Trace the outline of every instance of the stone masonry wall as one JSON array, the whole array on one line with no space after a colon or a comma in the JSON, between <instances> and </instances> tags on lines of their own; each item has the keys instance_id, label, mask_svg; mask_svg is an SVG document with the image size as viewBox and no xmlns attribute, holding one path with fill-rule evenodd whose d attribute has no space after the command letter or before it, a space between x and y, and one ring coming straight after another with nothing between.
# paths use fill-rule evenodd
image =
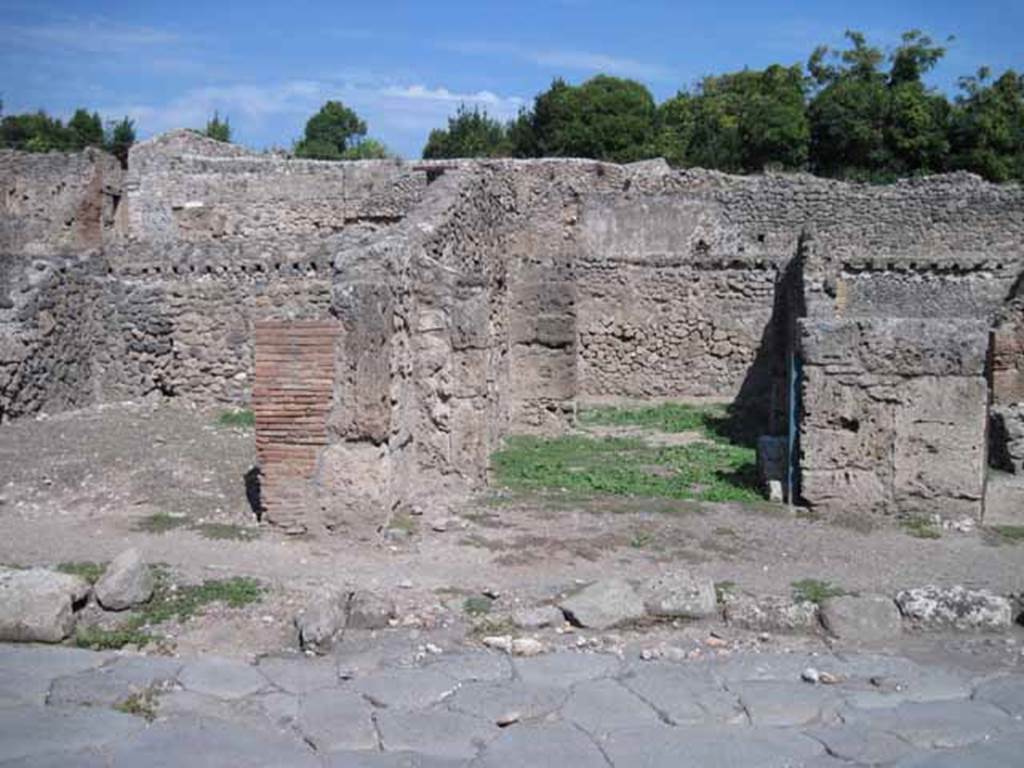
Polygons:
<instances>
[{"instance_id":1,"label":"stone masonry wall","mask_svg":"<svg viewBox=\"0 0 1024 768\"><path fill-rule=\"evenodd\" d=\"M122 170L117 160L108 154L92 149L79 153L52 153L37 154L0 150L0 253L23 255L27 258L58 253L77 253L101 246L111 235L120 212L122 193Z\"/></svg>"},{"instance_id":2,"label":"stone masonry wall","mask_svg":"<svg viewBox=\"0 0 1024 768\"><path fill-rule=\"evenodd\" d=\"M809 318L800 322L800 352L803 363L802 409L800 431L800 483L802 496L814 506L851 512L881 511L906 515L937 514L952 518L968 515L980 519L984 494L988 385L985 372L990 327L985 320L863 318L824 320Z\"/></svg>"}]
</instances>

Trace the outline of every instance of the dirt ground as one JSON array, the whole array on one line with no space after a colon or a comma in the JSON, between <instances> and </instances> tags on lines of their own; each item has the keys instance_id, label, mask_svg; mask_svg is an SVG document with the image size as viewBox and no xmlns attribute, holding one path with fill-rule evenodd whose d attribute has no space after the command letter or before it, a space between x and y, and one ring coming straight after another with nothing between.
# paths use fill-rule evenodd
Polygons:
<instances>
[{"instance_id":1,"label":"dirt ground","mask_svg":"<svg viewBox=\"0 0 1024 768\"><path fill-rule=\"evenodd\" d=\"M718 504L635 498L580 499L561 495L522 495L490 491L471 499L453 499L441 526L437 517L412 518L412 535L401 541L378 535L359 542L323 532L293 538L258 523L248 500L245 477L255 462L252 430L219 425L217 411L190 409L181 405L122 403L16 422L0 426L0 563L20 566L108 560L129 546L137 546L151 563L166 563L176 577L193 581L239 575L258 578L269 586L265 600L242 609L215 608L171 631L177 649L242 655L294 646L291 618L313 588L328 583L386 591L398 601L400 621L418 631L457 635L466 628L459 606L466 596L490 591L503 609L538 603L584 582L612 574L638 579L678 565L752 592L789 594L793 581L818 578L851 591L891 592L932 582L989 588L1001 594L1024 593L1024 547L982 529L965 533L947 531L938 539L919 539L891 522L847 518L826 520L778 505Z\"/></svg>"}]
</instances>

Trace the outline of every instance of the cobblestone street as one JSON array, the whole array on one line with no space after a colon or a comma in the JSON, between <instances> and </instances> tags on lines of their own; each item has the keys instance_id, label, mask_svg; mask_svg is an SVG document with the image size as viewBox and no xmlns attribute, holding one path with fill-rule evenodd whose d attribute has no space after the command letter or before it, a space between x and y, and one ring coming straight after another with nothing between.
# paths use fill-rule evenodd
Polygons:
<instances>
[{"instance_id":1,"label":"cobblestone street","mask_svg":"<svg viewBox=\"0 0 1024 768\"><path fill-rule=\"evenodd\" d=\"M526 659L485 652L444 653L406 666L384 656L338 654L328 658L264 657L255 665L219 658L177 659L90 652L75 648L0 647L0 764L5 768L144 766L532 766L664 766L672 768L734 766L1018 766L1024 743L1024 674L977 674L954 665L924 664L897 655L749 654L713 661L675 662L623 659L611 654L561 652Z\"/></svg>"}]
</instances>

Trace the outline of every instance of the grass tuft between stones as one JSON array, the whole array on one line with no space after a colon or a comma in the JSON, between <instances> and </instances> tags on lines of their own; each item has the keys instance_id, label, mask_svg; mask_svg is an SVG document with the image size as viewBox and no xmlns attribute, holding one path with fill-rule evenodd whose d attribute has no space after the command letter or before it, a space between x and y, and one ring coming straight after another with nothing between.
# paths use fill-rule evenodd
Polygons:
<instances>
[{"instance_id":1,"label":"grass tuft between stones","mask_svg":"<svg viewBox=\"0 0 1024 768\"><path fill-rule=\"evenodd\" d=\"M941 528L932 520L923 516L916 516L902 519L899 524L907 534L915 538L928 539L937 539L941 538Z\"/></svg>"},{"instance_id":2,"label":"grass tuft between stones","mask_svg":"<svg viewBox=\"0 0 1024 768\"><path fill-rule=\"evenodd\" d=\"M829 598L842 596L847 594L846 590L828 581L813 579L803 579L792 583L794 602L811 602L819 605Z\"/></svg>"},{"instance_id":3,"label":"grass tuft between stones","mask_svg":"<svg viewBox=\"0 0 1024 768\"><path fill-rule=\"evenodd\" d=\"M114 704L113 708L118 711L145 719L148 723L154 721L157 716L157 691L152 688L148 688L132 693L125 699Z\"/></svg>"},{"instance_id":4,"label":"grass tuft between stones","mask_svg":"<svg viewBox=\"0 0 1024 768\"><path fill-rule=\"evenodd\" d=\"M220 580L209 580L193 585L179 585L172 583L163 569L154 568L157 583L152 600L136 609L129 617L117 627L107 628L94 625L77 627L73 642L78 646L100 650L120 648L130 644L142 646L153 640L149 630L155 626L171 620L182 622L200 613L205 606L219 602L235 609L259 601L266 590L257 580L246 577L236 577Z\"/></svg>"},{"instance_id":5,"label":"grass tuft between stones","mask_svg":"<svg viewBox=\"0 0 1024 768\"><path fill-rule=\"evenodd\" d=\"M84 561L77 561L75 562L62 562L55 567L55 570L61 573L81 577L90 584L95 584L103 575L107 567L108 563L103 563Z\"/></svg>"}]
</instances>

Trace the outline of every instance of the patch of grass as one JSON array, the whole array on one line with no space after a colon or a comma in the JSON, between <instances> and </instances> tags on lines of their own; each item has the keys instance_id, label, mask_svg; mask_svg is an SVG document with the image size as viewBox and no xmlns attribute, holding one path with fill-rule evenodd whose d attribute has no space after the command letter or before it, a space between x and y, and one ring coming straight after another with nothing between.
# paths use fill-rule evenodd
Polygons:
<instances>
[{"instance_id":1,"label":"patch of grass","mask_svg":"<svg viewBox=\"0 0 1024 768\"><path fill-rule=\"evenodd\" d=\"M406 514L397 514L393 516L387 526L392 529L402 531L410 535L415 534L418 528L418 524L416 520L413 516Z\"/></svg>"},{"instance_id":2,"label":"patch of grass","mask_svg":"<svg viewBox=\"0 0 1024 768\"><path fill-rule=\"evenodd\" d=\"M645 530L637 530L634 533L629 542L631 547L639 549L647 548L653 544L655 536L652 532Z\"/></svg>"},{"instance_id":3,"label":"patch of grass","mask_svg":"<svg viewBox=\"0 0 1024 768\"><path fill-rule=\"evenodd\" d=\"M237 608L259 601L265 592L264 588L257 580L246 577L236 577L220 580L209 580L193 585L179 585L171 583L166 571L161 568L154 568L156 583L154 594L149 602L137 608L120 626L109 629L94 626L80 628L76 633L74 641L77 646L98 649L117 649L129 644L144 646L153 639L147 629L171 620L185 621L201 612L205 606L218 602Z\"/></svg>"},{"instance_id":4,"label":"patch of grass","mask_svg":"<svg viewBox=\"0 0 1024 768\"><path fill-rule=\"evenodd\" d=\"M156 534L162 534L170 531L190 524L189 517L182 515L174 515L164 512L159 512L147 516L137 520L133 527L134 531Z\"/></svg>"},{"instance_id":5,"label":"patch of grass","mask_svg":"<svg viewBox=\"0 0 1024 768\"><path fill-rule=\"evenodd\" d=\"M493 600L485 596L474 595L466 598L463 604L463 609L466 614L472 616L481 616L489 614L492 610Z\"/></svg>"},{"instance_id":6,"label":"patch of grass","mask_svg":"<svg viewBox=\"0 0 1024 768\"><path fill-rule=\"evenodd\" d=\"M148 644L152 639L149 634L139 629L131 618L124 626L108 629L96 625L84 626L80 625L76 628L73 641L77 647L95 650L117 650L129 645L134 645L142 647Z\"/></svg>"},{"instance_id":7,"label":"patch of grass","mask_svg":"<svg viewBox=\"0 0 1024 768\"><path fill-rule=\"evenodd\" d=\"M207 539L217 540L252 541L259 538L261 532L257 529L249 528L233 524L210 522L205 522L192 527L200 536Z\"/></svg>"},{"instance_id":8,"label":"patch of grass","mask_svg":"<svg viewBox=\"0 0 1024 768\"><path fill-rule=\"evenodd\" d=\"M728 580L717 582L714 583L715 594L717 603L721 604L725 603L729 596L735 593L736 585L734 581Z\"/></svg>"},{"instance_id":9,"label":"patch of grass","mask_svg":"<svg viewBox=\"0 0 1024 768\"><path fill-rule=\"evenodd\" d=\"M254 413L251 409L243 408L236 408L221 412L217 419L217 423L222 426L250 429L254 427L255 423Z\"/></svg>"},{"instance_id":10,"label":"patch of grass","mask_svg":"<svg viewBox=\"0 0 1024 768\"><path fill-rule=\"evenodd\" d=\"M506 615L496 616L487 615L478 618L473 624L470 634L475 637L480 638L488 636L498 636L515 634L519 629L511 617Z\"/></svg>"},{"instance_id":11,"label":"patch of grass","mask_svg":"<svg viewBox=\"0 0 1024 768\"><path fill-rule=\"evenodd\" d=\"M794 602L811 602L819 605L828 598L841 596L847 594L844 589L827 581L812 579L804 579L792 583Z\"/></svg>"},{"instance_id":12,"label":"patch of grass","mask_svg":"<svg viewBox=\"0 0 1024 768\"><path fill-rule=\"evenodd\" d=\"M151 687L141 691L133 693L123 700L114 704L113 709L124 713L143 718L148 722L155 720L157 715L157 691Z\"/></svg>"},{"instance_id":13,"label":"patch of grass","mask_svg":"<svg viewBox=\"0 0 1024 768\"><path fill-rule=\"evenodd\" d=\"M606 407L585 409L580 412L578 420L581 425L610 426L636 426L661 432L674 433L694 431L710 434L726 415L726 407L718 405L694 405L678 403L665 403L657 405L637 408Z\"/></svg>"},{"instance_id":14,"label":"patch of grass","mask_svg":"<svg viewBox=\"0 0 1024 768\"><path fill-rule=\"evenodd\" d=\"M55 567L55 570L62 573L81 577L90 584L94 584L101 578L107 567L107 563L101 563L85 561L79 561L77 562L62 562Z\"/></svg>"},{"instance_id":15,"label":"patch of grass","mask_svg":"<svg viewBox=\"0 0 1024 768\"><path fill-rule=\"evenodd\" d=\"M609 437L599 438L569 435L549 439L531 436L508 437L505 448L493 455L493 469L499 483L516 490L557 489L571 493L602 494L716 501L757 501L762 498L756 483L755 454L754 449L721 441L701 441L679 446L649 446L641 440Z\"/></svg>"},{"instance_id":16,"label":"patch of grass","mask_svg":"<svg viewBox=\"0 0 1024 768\"><path fill-rule=\"evenodd\" d=\"M990 531L998 536L1001 541L1009 543L1024 543L1024 526L1020 525L995 525L991 526L987 526L986 530Z\"/></svg>"},{"instance_id":17,"label":"patch of grass","mask_svg":"<svg viewBox=\"0 0 1024 768\"><path fill-rule=\"evenodd\" d=\"M905 518L899 524L907 534L916 538L927 539L937 539L941 538L941 529L934 521L926 517L920 516Z\"/></svg>"}]
</instances>

